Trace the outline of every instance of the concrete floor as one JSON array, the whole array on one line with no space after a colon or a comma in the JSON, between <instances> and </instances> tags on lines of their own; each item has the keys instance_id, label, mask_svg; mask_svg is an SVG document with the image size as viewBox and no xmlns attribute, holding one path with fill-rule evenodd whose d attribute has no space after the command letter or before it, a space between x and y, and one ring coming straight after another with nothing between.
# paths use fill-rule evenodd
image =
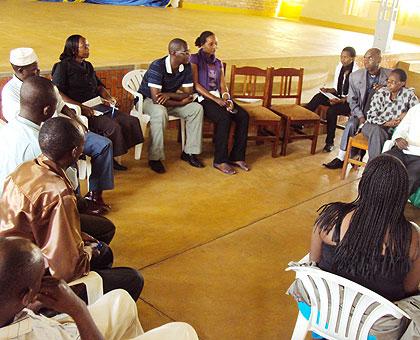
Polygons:
<instances>
[{"instance_id":1,"label":"concrete floor","mask_svg":"<svg viewBox=\"0 0 420 340\"><path fill-rule=\"evenodd\" d=\"M112 244L118 265L129 265L140 269L146 281L139 308L142 324L148 329L172 320L187 321L196 328L201 339L288 339L291 333L297 312L294 300L284 294L293 279L293 274L283 272L289 261L301 259L308 251L312 225L317 215L316 210L323 204L338 200L350 201L356 197L358 180L361 173L352 170L346 180L340 180L340 172L326 169L320 165L334 155L321 153L323 135L320 139L317 155L309 155L310 141L301 141L290 144L287 157L272 159L270 146L248 144L247 159L253 168L249 173L241 172L234 176L223 175L211 167L212 145L210 140L205 140L203 158L207 166L203 169L195 169L179 159L180 147L176 140L174 130L169 130L167 138L167 173L159 176L148 169L146 160L134 161L132 153L123 159L130 168L127 173L117 173L115 190L105 195L114 208L109 217L117 224L117 234ZM420 211L407 204L407 216L420 224Z\"/></svg>"},{"instance_id":2,"label":"concrete floor","mask_svg":"<svg viewBox=\"0 0 420 340\"><path fill-rule=\"evenodd\" d=\"M352 171L343 182L338 171L325 170L321 165L334 155L321 153L324 135L319 138L317 155L309 155L310 141L294 142L288 146L288 156L272 159L270 146L248 143L247 160L253 168L251 172L230 176L224 175L212 168L212 143L205 139L203 157L207 166L203 169L195 169L179 159L180 149L173 129L167 135L167 173L163 175L154 174L147 166L147 147L141 161L134 161L132 152L123 158L130 171L116 174L116 189L104 195L114 210L108 216L117 226L117 233L112 243L117 265L129 265L141 270L145 278L145 287L139 302L140 319L146 330L172 320L187 321L196 328L201 339L221 340L274 339L289 339L297 312L294 301L284 294L294 275L283 272L289 261L300 259L308 252L311 228L317 215L316 211L322 204L337 200L350 200L355 197L360 173ZM97 66L147 63L165 53L167 42L176 35L191 42L204 29L216 30L221 43L219 54L224 60L262 58L328 56L336 56L344 45L354 45L360 52L370 47L372 40L369 35L307 25L276 19L187 10L98 6L82 4L55 4L21 0L0 0L2 38L0 42L0 72L9 71L8 54L10 49L19 46L30 46L36 49L41 61L41 68L47 70L57 61L67 36L76 32L86 36L91 44L91 61ZM392 53L419 53L420 46L394 41ZM420 211L407 205L407 215L420 224Z\"/></svg>"}]
</instances>

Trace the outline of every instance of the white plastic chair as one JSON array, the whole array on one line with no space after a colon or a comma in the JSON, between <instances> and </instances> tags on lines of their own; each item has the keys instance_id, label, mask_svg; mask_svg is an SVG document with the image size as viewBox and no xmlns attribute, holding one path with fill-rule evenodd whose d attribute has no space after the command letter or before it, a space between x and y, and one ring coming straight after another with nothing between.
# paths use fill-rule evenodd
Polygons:
<instances>
[{"instance_id":1,"label":"white plastic chair","mask_svg":"<svg viewBox=\"0 0 420 340\"><path fill-rule=\"evenodd\" d=\"M337 340L364 340L368 338L368 334L372 326L377 320L386 315L391 315L400 320L403 316L410 319L406 313L391 302L374 292L360 285L349 280L315 267L305 267L293 266L286 269L286 271L292 270L296 272L296 278L301 280L310 299L310 315L308 321L299 310L299 312L291 340L304 340L308 331L312 331L325 338ZM365 312L368 315L362 324L362 319ZM341 311L340 309L340 301L342 301ZM367 312L368 307L372 308Z\"/></svg>"},{"instance_id":2,"label":"white plastic chair","mask_svg":"<svg viewBox=\"0 0 420 340\"><path fill-rule=\"evenodd\" d=\"M139 119L143 134L145 137L147 134L147 127L150 121L150 116L143 113L143 98L142 94L138 92L141 83L146 70L142 69L139 69L128 72L122 79L122 84L123 88L134 96L134 98L138 98L138 102L134 106L130 113L132 115ZM169 121L180 120L181 128L181 136L182 150L184 149L185 141L185 124L184 119L170 115L169 116ZM135 148L135 159L137 160L141 158L142 148L143 144L138 144Z\"/></svg>"},{"instance_id":3,"label":"white plastic chair","mask_svg":"<svg viewBox=\"0 0 420 340\"><path fill-rule=\"evenodd\" d=\"M80 278L67 284L71 286L79 284L84 284L86 288L88 301L87 300L87 304L90 305L94 303L98 300L103 296L103 281L101 276L97 273L91 270L88 275ZM65 312L60 314L56 315L52 318L60 323L71 322L73 321Z\"/></svg>"},{"instance_id":4,"label":"white plastic chair","mask_svg":"<svg viewBox=\"0 0 420 340\"><path fill-rule=\"evenodd\" d=\"M86 179L87 181L87 189L89 192L89 178L91 174L91 168L92 170L90 157L86 156L85 155L85 159L79 159L78 162L79 179L82 180ZM88 121L87 117L86 117L81 114L81 110L80 106L66 102L66 104L69 108L75 110L76 114L85 127L88 128Z\"/></svg>"},{"instance_id":5,"label":"white plastic chair","mask_svg":"<svg viewBox=\"0 0 420 340\"><path fill-rule=\"evenodd\" d=\"M87 293L88 301L88 305L92 304L97 301L97 300L103 296L103 281L101 276L97 273L93 271L90 271L89 274L71 282L67 285L71 286L76 285L81 283L85 284Z\"/></svg>"}]
</instances>

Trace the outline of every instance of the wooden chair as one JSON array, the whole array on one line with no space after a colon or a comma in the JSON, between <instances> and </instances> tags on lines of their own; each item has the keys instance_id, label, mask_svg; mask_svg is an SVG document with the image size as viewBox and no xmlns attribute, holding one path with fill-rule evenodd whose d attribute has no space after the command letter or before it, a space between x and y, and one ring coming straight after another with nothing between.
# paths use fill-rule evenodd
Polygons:
<instances>
[{"instance_id":1,"label":"wooden chair","mask_svg":"<svg viewBox=\"0 0 420 340\"><path fill-rule=\"evenodd\" d=\"M320 117L313 112L301 106L301 98L303 78L303 69L286 68L272 69L269 87L269 94L267 106L273 111L277 113L283 120L284 133L281 154L285 157L287 147L289 140L296 139L308 139L312 140L311 149L311 154L315 153L318 135L319 133ZM301 124L305 126L313 126L313 134L308 134L303 133L299 134L291 134L292 124L296 125ZM295 99L295 104L276 104L272 105L272 99ZM278 92L276 90L279 84Z\"/></svg>"},{"instance_id":2,"label":"wooden chair","mask_svg":"<svg viewBox=\"0 0 420 340\"><path fill-rule=\"evenodd\" d=\"M368 139L361 133L360 133L353 137L350 137L349 140L343 165L341 176L342 179L345 179L347 170L347 166L349 163L352 164L359 166L364 166L367 164L361 160L351 158L350 156L351 150L352 148L356 148L367 151L368 149Z\"/></svg>"},{"instance_id":3,"label":"wooden chair","mask_svg":"<svg viewBox=\"0 0 420 340\"><path fill-rule=\"evenodd\" d=\"M330 106L323 105L319 105L317 109L315 111L320 117L320 124L321 122L320 130L320 134L328 133L327 132L326 126L327 124L327 112L330 107ZM337 129L339 129L344 130L345 128L346 121L348 120L348 116L346 115L339 115L337 121L337 126L336 124Z\"/></svg>"},{"instance_id":4,"label":"wooden chair","mask_svg":"<svg viewBox=\"0 0 420 340\"><path fill-rule=\"evenodd\" d=\"M237 67L233 65L231 70L230 85L230 90L231 96L239 106L243 108L248 112L250 119L250 126L256 127L256 135L247 136L249 140L255 140L259 142L271 141L272 145L272 157L279 157L278 149L280 138L281 118L267 107L271 74L272 68L262 69L255 67Z\"/></svg>"}]
</instances>

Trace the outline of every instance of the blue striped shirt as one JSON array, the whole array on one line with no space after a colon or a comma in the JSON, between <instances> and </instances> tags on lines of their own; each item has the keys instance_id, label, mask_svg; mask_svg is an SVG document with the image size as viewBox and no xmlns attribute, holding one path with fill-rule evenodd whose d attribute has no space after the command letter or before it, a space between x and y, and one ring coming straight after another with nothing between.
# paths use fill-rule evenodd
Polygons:
<instances>
[{"instance_id":1,"label":"blue striped shirt","mask_svg":"<svg viewBox=\"0 0 420 340\"><path fill-rule=\"evenodd\" d=\"M191 67L189 63L185 65L181 64L177 72L173 73L170 63L170 56L167 56L160 59L158 59L152 62L144 76L140 86L139 91L145 97L151 98L151 93L150 88L153 87L161 90L161 92L175 93L181 87L193 87L193 79Z\"/></svg>"}]
</instances>

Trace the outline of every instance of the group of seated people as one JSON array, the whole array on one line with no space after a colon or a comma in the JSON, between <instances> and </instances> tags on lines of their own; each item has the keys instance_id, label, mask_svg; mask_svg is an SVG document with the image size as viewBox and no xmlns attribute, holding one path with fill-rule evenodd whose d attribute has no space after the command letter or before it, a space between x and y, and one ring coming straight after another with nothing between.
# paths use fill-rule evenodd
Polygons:
<instances>
[{"instance_id":1,"label":"group of seated people","mask_svg":"<svg viewBox=\"0 0 420 340\"><path fill-rule=\"evenodd\" d=\"M388 152L401 160L407 169L409 177L409 193L414 193L420 185L420 128L419 119L420 109L419 100L413 88L406 88L407 75L404 70L397 68L392 70L380 67L381 59L381 51L376 48L369 49L363 57L364 69L358 69L355 63L356 51L351 47L345 47L341 53L341 62L337 67L335 75L336 88L321 88L319 93L312 98L306 106L307 109L314 111L321 105L329 106L327 113L327 134L323 151L331 152L333 148L338 115L348 116L349 118L342 136L338 154L336 158L323 165L329 169L342 169L349 139L358 133L362 133L368 140L369 162L381 154L386 140L392 140L393 147ZM349 150L353 158L358 150ZM330 100L324 93L335 95Z\"/></svg>"},{"instance_id":2,"label":"group of seated people","mask_svg":"<svg viewBox=\"0 0 420 340\"><path fill-rule=\"evenodd\" d=\"M64 117L51 118L55 111L57 99L53 84L46 78L34 76L24 81L21 87L21 109L16 121L9 123L20 132L29 134L32 139L38 134L38 147L42 153L34 159L23 163L6 178L0 202L0 298L2 305L0 316L0 337L38 339L56 338L61 339L79 338L84 339L127 339L131 338L152 339L156 333L164 334L168 340L178 335L180 339L197 339L195 332L189 325L181 323L167 326L144 335L137 317L136 302L143 288L143 278L137 270L125 267L113 267L113 254L109 245L115 232L115 227L110 221L100 217L90 217L101 220L94 225L81 225L82 219L78 209L78 201L71 182L64 171L79 158L84 148L85 132L75 121ZM82 289L78 298L65 284L86 275L93 270L102 278L104 296L88 308L81 299L87 295ZM33 312L49 315L53 312L67 313L73 320L62 324Z\"/></svg>"},{"instance_id":3,"label":"group of seated people","mask_svg":"<svg viewBox=\"0 0 420 340\"><path fill-rule=\"evenodd\" d=\"M2 310L0 332L13 332L13 324L22 316L18 313L36 300L38 308L50 308L71 315L82 339L100 339L106 330L89 317L86 307L70 293L65 283L84 276L92 270L102 276L105 296L121 295L120 288L135 302L143 289L143 278L136 269L113 266L113 255L110 245L116 229L111 221L101 216L111 208L103 201L102 192L114 187L113 169L125 169L113 158L124 154L131 147L144 141L138 119L115 109L110 113L98 115L84 102L99 96L112 105L116 104L88 61L89 45L85 37L74 35L68 38L59 62L53 66L52 81L39 76L38 59L32 48L19 48L11 51L9 58L15 75L2 90L2 110L8 124L0 129L0 136L5 143L0 143L0 193L0 258L1 284L0 301L14 308ZM346 46L341 55L341 65L337 69L337 89L321 89L337 97L329 100L323 93L318 94L305 106L313 111L320 105L330 106L327 112L328 131L324 152L332 151L338 115L350 115L342 140L338 157L324 166L331 169L342 167L348 139L360 130L369 140L369 163L361 179L358 198L350 203L334 203L324 207L315 225L310 256L323 269L335 272L371 288L391 300L397 300L416 292L420 279L420 232L404 218L404 207L409 194L417 190L420 184L420 105L414 91L405 87L407 75L401 69L389 70L380 67L381 51L374 48L367 51L364 57L365 69L356 70L354 49ZM225 80L222 62L216 57L217 39L214 33L205 30L195 41L199 53L190 55L188 45L183 39L173 39L168 45L169 55L153 61L145 74L139 89L144 98L143 109L150 117L149 167L157 173L164 173L164 131L170 114L184 118L186 125L186 141L180 158L198 169L205 165L200 161L203 115L216 124L213 166L222 173L234 175L237 167L245 171L251 170L245 160L249 118L247 112L231 100ZM92 158L92 174L89 179L90 191L84 199L79 196L77 176L73 169L82 153ZM13 286L12 276L5 274L26 258L31 268L19 270L22 285ZM66 103L78 106L88 121L87 127ZM229 129L233 121L236 125L232 151L228 152ZM386 155L380 155L384 142L391 137L395 145ZM138 322L131 322L129 337L135 337L142 332ZM49 323L27 310L24 315L44 323ZM13 287L15 294L4 294L6 287ZM52 117L60 113L67 117Z\"/></svg>"}]
</instances>

